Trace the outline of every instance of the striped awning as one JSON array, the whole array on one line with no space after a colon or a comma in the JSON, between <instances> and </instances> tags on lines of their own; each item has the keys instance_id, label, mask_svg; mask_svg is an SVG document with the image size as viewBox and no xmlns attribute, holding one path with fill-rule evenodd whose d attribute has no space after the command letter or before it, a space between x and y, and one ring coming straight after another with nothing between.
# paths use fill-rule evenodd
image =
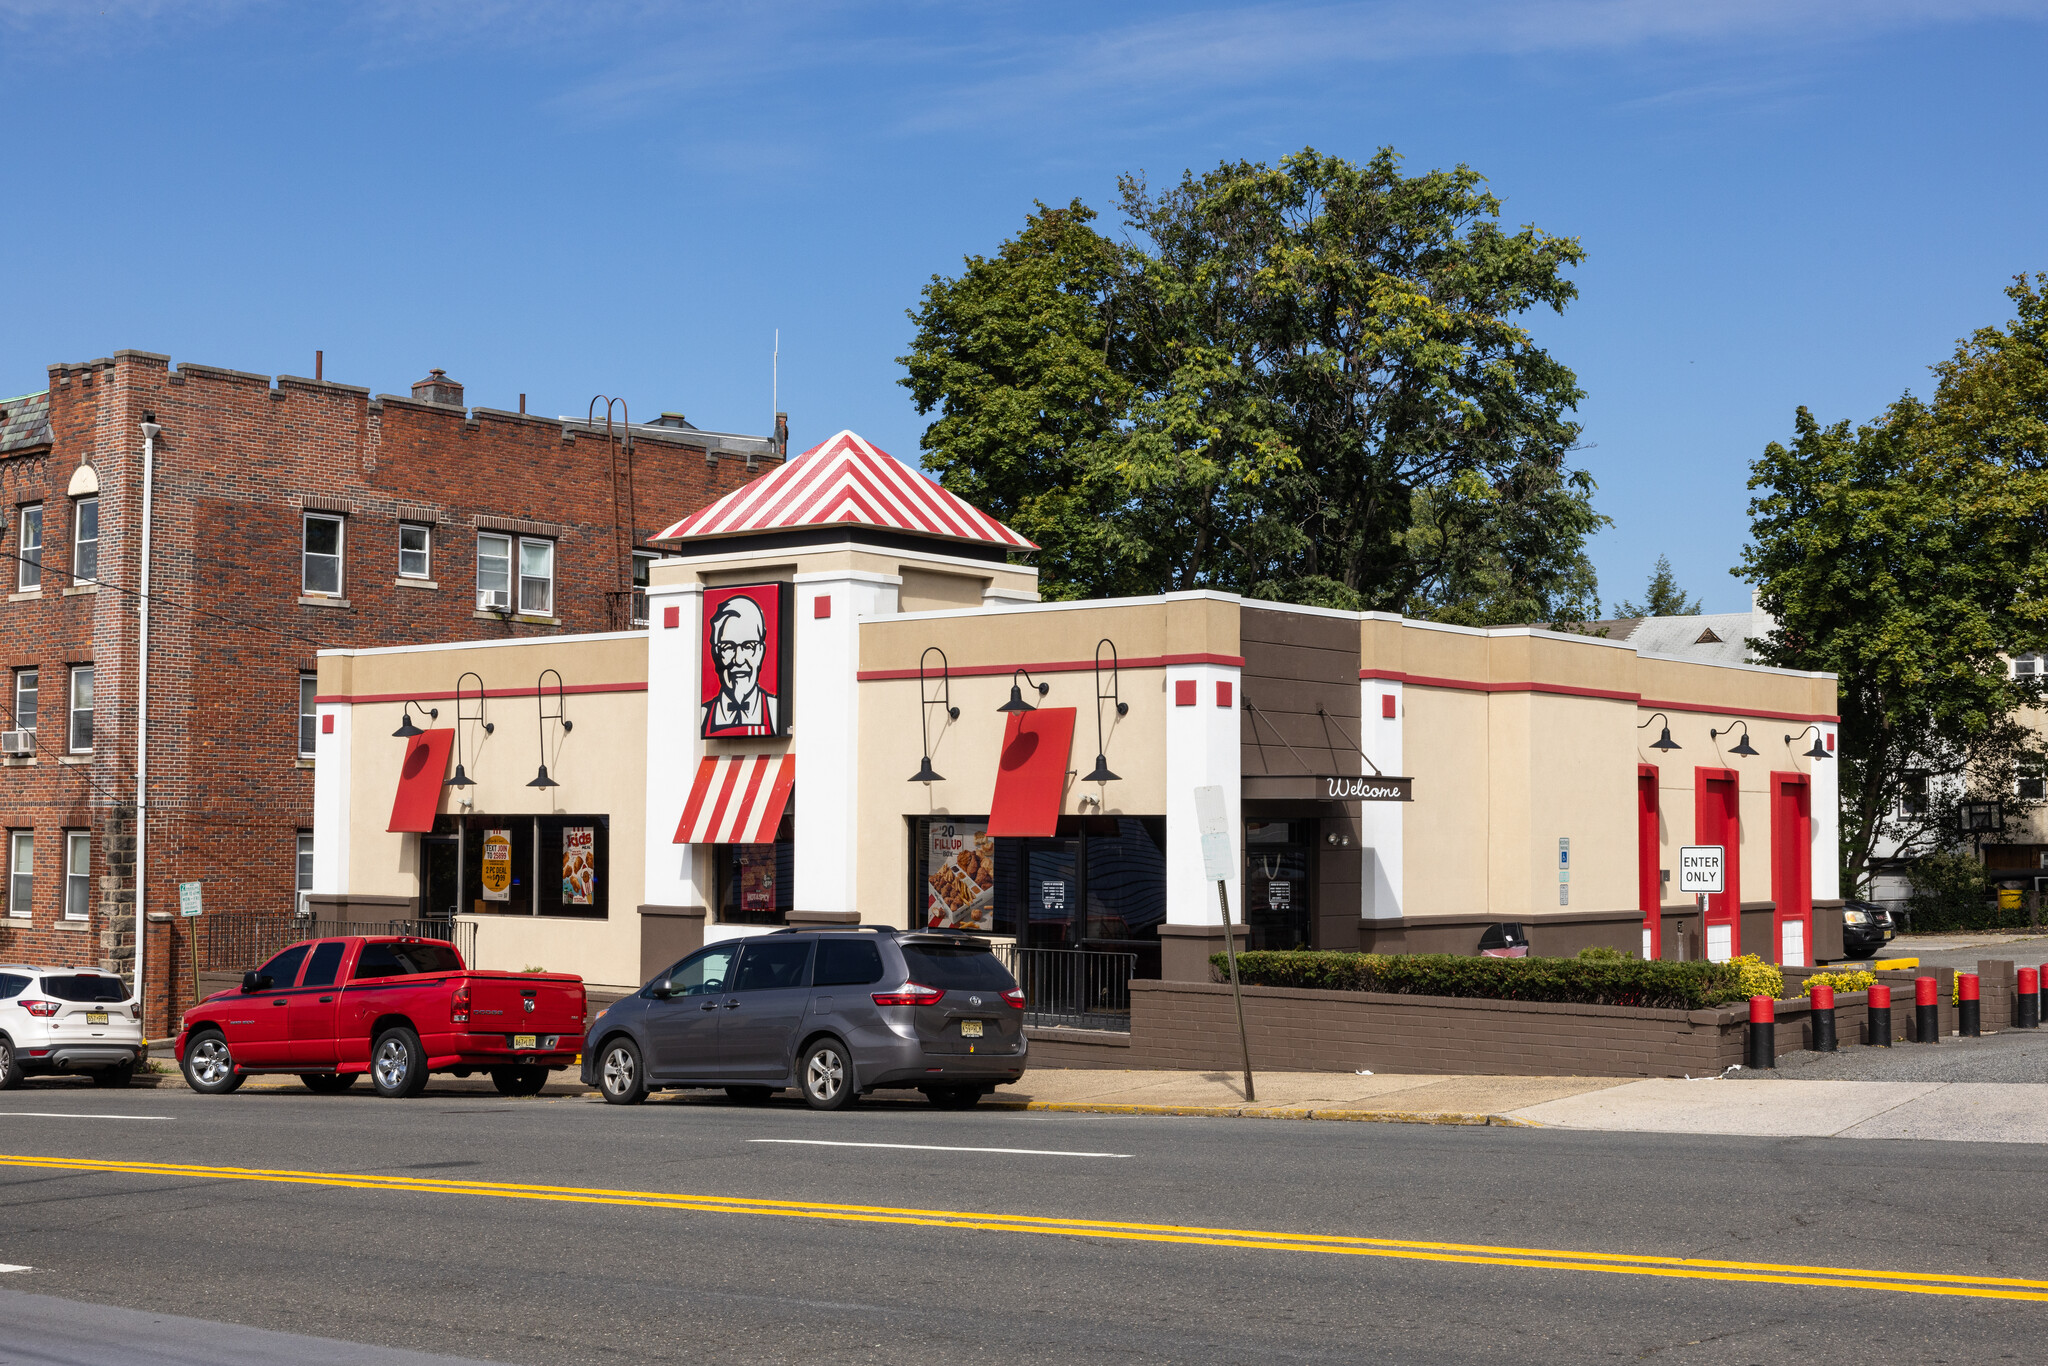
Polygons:
<instances>
[{"instance_id":1,"label":"striped awning","mask_svg":"<svg viewBox=\"0 0 2048 1366\"><path fill-rule=\"evenodd\" d=\"M674 840L678 844L772 843L794 784L794 754L745 756L719 756L702 758Z\"/></svg>"}]
</instances>

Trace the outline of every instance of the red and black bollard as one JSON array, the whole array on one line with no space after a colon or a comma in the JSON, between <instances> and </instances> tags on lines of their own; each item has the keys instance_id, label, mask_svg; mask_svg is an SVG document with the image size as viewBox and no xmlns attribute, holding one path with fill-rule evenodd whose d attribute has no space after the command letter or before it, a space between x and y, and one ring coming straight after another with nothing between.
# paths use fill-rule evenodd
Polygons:
<instances>
[{"instance_id":1,"label":"red and black bollard","mask_svg":"<svg viewBox=\"0 0 2048 1366\"><path fill-rule=\"evenodd\" d=\"M2039 972L2035 968L2023 967L2016 971L2017 980L2014 1027L2024 1029L2039 1028L2040 1022Z\"/></svg>"},{"instance_id":2,"label":"red and black bollard","mask_svg":"<svg viewBox=\"0 0 2048 1366\"><path fill-rule=\"evenodd\" d=\"M1775 1030L1773 997L1757 994L1750 999L1750 1013L1747 1038L1746 1066L1752 1069L1775 1069Z\"/></svg>"},{"instance_id":3,"label":"red and black bollard","mask_svg":"<svg viewBox=\"0 0 2048 1366\"><path fill-rule=\"evenodd\" d=\"M1981 1037L1981 1027L1980 976L1974 973L1958 973L1956 978L1958 1015L1958 1033L1964 1037Z\"/></svg>"},{"instance_id":4,"label":"red and black bollard","mask_svg":"<svg viewBox=\"0 0 2048 1366\"><path fill-rule=\"evenodd\" d=\"M1939 1040L1938 980L1930 975L1915 978L1915 1030L1912 1041L1931 1044Z\"/></svg>"},{"instance_id":5,"label":"red and black bollard","mask_svg":"<svg viewBox=\"0 0 2048 1366\"><path fill-rule=\"evenodd\" d=\"M1837 1037L1834 992L1829 985L1817 985L1810 990L1810 1000L1812 1019L1812 1049L1818 1052L1837 1052Z\"/></svg>"},{"instance_id":6,"label":"red and black bollard","mask_svg":"<svg viewBox=\"0 0 2048 1366\"><path fill-rule=\"evenodd\" d=\"M1873 984L1868 991L1868 1014L1866 1038L1865 1042L1867 1046L1891 1047L1893 1042L1891 990L1887 984Z\"/></svg>"}]
</instances>

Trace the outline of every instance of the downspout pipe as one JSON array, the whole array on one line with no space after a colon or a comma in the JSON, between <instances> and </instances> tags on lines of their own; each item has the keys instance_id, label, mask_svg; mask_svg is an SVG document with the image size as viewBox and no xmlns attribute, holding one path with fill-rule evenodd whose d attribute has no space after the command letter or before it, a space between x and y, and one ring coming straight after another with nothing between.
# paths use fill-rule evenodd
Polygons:
<instances>
[{"instance_id":1,"label":"downspout pipe","mask_svg":"<svg viewBox=\"0 0 2048 1366\"><path fill-rule=\"evenodd\" d=\"M155 443L162 430L152 413L145 412L140 428L144 440L141 515L141 550L137 690L136 806L134 891L135 961L135 989L139 1013L144 1014L146 1033L145 981L146 909L145 904L148 801L148 747L152 523L152 504ZM175 987L166 987L166 1034L175 1033L175 1022L170 1009Z\"/></svg>"}]
</instances>

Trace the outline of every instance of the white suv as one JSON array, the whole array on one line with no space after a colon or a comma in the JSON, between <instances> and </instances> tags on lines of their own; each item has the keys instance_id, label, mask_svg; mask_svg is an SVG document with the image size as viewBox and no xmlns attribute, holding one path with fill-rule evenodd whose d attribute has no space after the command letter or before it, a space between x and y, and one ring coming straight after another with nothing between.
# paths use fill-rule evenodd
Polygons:
<instances>
[{"instance_id":1,"label":"white suv","mask_svg":"<svg viewBox=\"0 0 2048 1366\"><path fill-rule=\"evenodd\" d=\"M123 977L91 968L53 968L0 964L0 1090L14 1087L28 1074L85 1072L101 1086L126 1086L147 1052L140 1021L140 1003L130 999Z\"/></svg>"}]
</instances>

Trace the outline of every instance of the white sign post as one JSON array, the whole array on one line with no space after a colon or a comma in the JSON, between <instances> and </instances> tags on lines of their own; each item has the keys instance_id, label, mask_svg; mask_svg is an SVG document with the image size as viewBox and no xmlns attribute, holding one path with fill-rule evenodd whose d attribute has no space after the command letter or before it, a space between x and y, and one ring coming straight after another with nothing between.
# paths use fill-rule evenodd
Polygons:
<instances>
[{"instance_id":1,"label":"white sign post","mask_svg":"<svg viewBox=\"0 0 2048 1366\"><path fill-rule=\"evenodd\" d=\"M1234 936L1227 893L1227 882L1232 874L1236 850L1230 837L1224 790L1220 785L1206 785L1193 789L1205 877L1216 882L1225 933L1226 954L1240 1034L1246 1102L1255 1101L1255 1094L1234 944Z\"/></svg>"},{"instance_id":2,"label":"white sign post","mask_svg":"<svg viewBox=\"0 0 2048 1366\"><path fill-rule=\"evenodd\" d=\"M1701 918L1705 955L1708 961L1725 961L1730 957L1731 937L1726 926L1709 927L1706 921L1708 896L1725 892L1725 846L1682 846L1680 852L1680 892L1695 894ZM1719 936L1712 933L1712 929L1722 930Z\"/></svg>"}]
</instances>

